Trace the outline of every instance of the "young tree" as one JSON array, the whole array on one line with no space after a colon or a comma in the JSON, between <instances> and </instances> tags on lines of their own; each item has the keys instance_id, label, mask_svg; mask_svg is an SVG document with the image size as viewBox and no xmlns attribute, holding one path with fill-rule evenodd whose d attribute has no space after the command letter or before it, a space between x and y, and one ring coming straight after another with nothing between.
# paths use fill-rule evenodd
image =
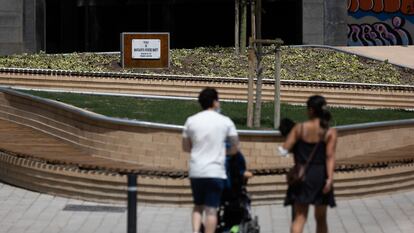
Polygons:
<instances>
[{"instance_id":1,"label":"young tree","mask_svg":"<svg viewBox=\"0 0 414 233\"><path fill-rule=\"evenodd\" d=\"M240 36L240 48L241 54L244 54L246 50L247 34L247 1L249 0L240 0L241 2L241 17Z\"/></svg>"},{"instance_id":2,"label":"young tree","mask_svg":"<svg viewBox=\"0 0 414 233\"><path fill-rule=\"evenodd\" d=\"M240 33L240 17L239 19L240 13L240 0L235 0L235 52L237 56L240 52L240 37L239 39Z\"/></svg>"}]
</instances>

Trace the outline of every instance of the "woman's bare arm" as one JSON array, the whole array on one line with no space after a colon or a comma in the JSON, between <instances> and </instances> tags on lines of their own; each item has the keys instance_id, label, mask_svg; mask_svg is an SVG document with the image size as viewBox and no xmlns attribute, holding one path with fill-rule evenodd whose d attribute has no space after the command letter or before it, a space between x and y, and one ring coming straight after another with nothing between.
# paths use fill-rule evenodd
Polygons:
<instances>
[{"instance_id":1,"label":"woman's bare arm","mask_svg":"<svg viewBox=\"0 0 414 233\"><path fill-rule=\"evenodd\" d=\"M335 156L337 140L337 130L333 128L330 128L328 132L327 138L326 151L326 167L327 177L326 184L323 190L324 194L330 191L332 187L334 174L335 164Z\"/></svg>"},{"instance_id":2,"label":"woman's bare arm","mask_svg":"<svg viewBox=\"0 0 414 233\"><path fill-rule=\"evenodd\" d=\"M289 151L290 151L295 144L299 137L301 128L301 124L296 124L288 135L286 140L282 146L285 149Z\"/></svg>"}]
</instances>

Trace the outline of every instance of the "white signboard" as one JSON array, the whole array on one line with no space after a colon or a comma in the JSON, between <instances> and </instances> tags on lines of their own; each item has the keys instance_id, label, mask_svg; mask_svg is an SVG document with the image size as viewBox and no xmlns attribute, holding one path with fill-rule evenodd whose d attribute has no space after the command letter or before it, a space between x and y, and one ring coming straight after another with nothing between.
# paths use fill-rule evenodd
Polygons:
<instances>
[{"instance_id":1,"label":"white signboard","mask_svg":"<svg viewBox=\"0 0 414 233\"><path fill-rule=\"evenodd\" d=\"M133 39L132 42L132 59L160 59L161 44L161 40L159 39Z\"/></svg>"}]
</instances>

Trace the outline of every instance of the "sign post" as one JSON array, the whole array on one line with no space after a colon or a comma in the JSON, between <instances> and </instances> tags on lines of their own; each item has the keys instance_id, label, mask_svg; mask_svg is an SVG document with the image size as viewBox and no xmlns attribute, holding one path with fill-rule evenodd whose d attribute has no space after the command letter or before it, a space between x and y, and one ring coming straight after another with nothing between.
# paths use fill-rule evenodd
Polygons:
<instances>
[{"instance_id":1,"label":"sign post","mask_svg":"<svg viewBox=\"0 0 414 233\"><path fill-rule=\"evenodd\" d=\"M121 33L121 63L123 68L169 68L169 52L170 48L169 41L169 33Z\"/></svg>"},{"instance_id":2,"label":"sign post","mask_svg":"<svg viewBox=\"0 0 414 233\"><path fill-rule=\"evenodd\" d=\"M132 173L128 174L127 175L127 183L128 181L127 195L128 199L127 204L127 233L136 233L137 231L137 175Z\"/></svg>"}]
</instances>

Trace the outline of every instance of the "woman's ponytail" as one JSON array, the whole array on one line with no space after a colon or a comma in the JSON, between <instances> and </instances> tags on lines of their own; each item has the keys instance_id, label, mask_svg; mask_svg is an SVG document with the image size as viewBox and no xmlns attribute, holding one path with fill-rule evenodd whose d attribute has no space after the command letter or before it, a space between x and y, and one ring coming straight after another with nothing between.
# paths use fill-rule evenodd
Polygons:
<instances>
[{"instance_id":1,"label":"woman's ponytail","mask_svg":"<svg viewBox=\"0 0 414 233\"><path fill-rule=\"evenodd\" d=\"M308 109L312 109L313 111L314 117L316 117L320 119L320 125L323 129L327 130L329 128L329 124L332 117L332 116L328 109L327 108L327 103L324 97L319 95L315 95L308 98L307 105Z\"/></svg>"},{"instance_id":2,"label":"woman's ponytail","mask_svg":"<svg viewBox=\"0 0 414 233\"><path fill-rule=\"evenodd\" d=\"M326 109L326 105L322 107L321 115L319 116L320 120L320 125L323 129L327 129L329 128L329 124L332 117L331 113Z\"/></svg>"}]
</instances>

